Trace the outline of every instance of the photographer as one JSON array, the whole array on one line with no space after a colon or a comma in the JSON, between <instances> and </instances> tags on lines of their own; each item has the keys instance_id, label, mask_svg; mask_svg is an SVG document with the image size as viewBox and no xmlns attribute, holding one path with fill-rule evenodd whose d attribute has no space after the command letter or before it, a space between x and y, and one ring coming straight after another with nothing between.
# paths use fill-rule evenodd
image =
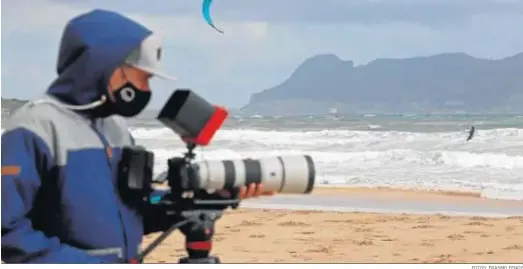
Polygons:
<instances>
[{"instance_id":1,"label":"photographer","mask_svg":"<svg viewBox=\"0 0 523 269\"><path fill-rule=\"evenodd\" d=\"M135 143L123 119L117 116L132 117L140 113L148 104L151 94L148 81L152 76L171 79L162 73L159 62L161 55L160 43L153 33L141 25L117 13L101 10L94 10L72 19L64 30L60 47L57 68L58 77L41 99L31 102L14 113L2 136L2 260L8 263L97 263L126 262L137 258L143 235L167 229L173 221L161 208L151 204L143 210L137 210L126 205L119 195L117 185L117 168L122 148ZM235 191L244 199L261 195L261 186L252 185ZM223 195L235 196L237 193L221 191Z\"/></svg>"}]
</instances>

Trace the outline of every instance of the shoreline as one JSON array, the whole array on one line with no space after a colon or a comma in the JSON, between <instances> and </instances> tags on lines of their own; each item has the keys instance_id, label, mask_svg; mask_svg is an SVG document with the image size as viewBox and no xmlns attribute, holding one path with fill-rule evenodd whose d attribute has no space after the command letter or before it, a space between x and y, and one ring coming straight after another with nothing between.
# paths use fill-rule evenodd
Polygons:
<instances>
[{"instance_id":1,"label":"shoreline","mask_svg":"<svg viewBox=\"0 0 523 269\"><path fill-rule=\"evenodd\" d=\"M450 199L458 201L487 201L501 203L523 203L523 200L507 199L500 199L482 196L480 192L468 191L437 190L427 189L384 187L362 187L340 186L317 186L310 195L340 195L363 196L375 195L375 199L391 199L395 198L409 200L419 200L446 199Z\"/></svg>"},{"instance_id":2,"label":"shoreline","mask_svg":"<svg viewBox=\"0 0 523 269\"><path fill-rule=\"evenodd\" d=\"M511 200L501 200L489 199L469 193L398 189L384 188L361 188L357 187L343 188L316 188L311 194L281 194L270 197L262 197L243 201L241 205L244 208L271 209L340 212L359 212L393 214L412 214L458 216L497 217L523 216L523 201Z\"/></svg>"},{"instance_id":3,"label":"shoreline","mask_svg":"<svg viewBox=\"0 0 523 269\"><path fill-rule=\"evenodd\" d=\"M390 187L355 187L339 185L340 186L327 186L323 185L315 188L314 191L323 192L329 192L338 191L350 193L356 192L367 191L385 191L395 193L416 193L420 194L422 193L430 195L438 195L451 196L466 197L483 198L480 192L468 191L456 191L440 190L426 189L412 188ZM488 197L484 199L489 199Z\"/></svg>"}]
</instances>

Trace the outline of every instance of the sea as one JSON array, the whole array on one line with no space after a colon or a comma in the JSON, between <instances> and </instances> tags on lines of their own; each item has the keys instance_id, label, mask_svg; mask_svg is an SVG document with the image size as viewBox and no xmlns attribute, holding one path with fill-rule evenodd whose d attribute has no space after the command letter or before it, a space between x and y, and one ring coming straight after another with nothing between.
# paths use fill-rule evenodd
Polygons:
<instances>
[{"instance_id":1,"label":"sea","mask_svg":"<svg viewBox=\"0 0 523 269\"><path fill-rule=\"evenodd\" d=\"M523 116L513 115L495 115L482 116L460 115L400 115L386 116L364 115L340 117L309 116L301 117L265 117L261 116L243 117L238 116L230 117L216 134L210 145L196 149L196 160L227 160L292 155L310 155L316 164L316 186L347 187L386 187L411 189L476 192L487 198L514 200L523 200ZM154 174L158 175L166 169L168 158L182 155L185 151L185 146L177 134L149 116L129 120L130 130L138 143L153 151L155 155L155 165ZM474 137L466 142L471 126L475 126L476 130Z\"/></svg>"},{"instance_id":2,"label":"sea","mask_svg":"<svg viewBox=\"0 0 523 269\"><path fill-rule=\"evenodd\" d=\"M515 200L523 200L523 116L518 115L486 116L454 115L401 115L387 116L365 115L354 117L265 117L261 116L243 117L231 117L217 133L210 145L196 149L197 160L226 160L291 155L310 155L315 163L317 186L346 187L386 187L410 189L476 192L487 198ZM174 132L151 118L130 120L131 131L138 142L155 152L155 175L166 170L167 159L184 154L185 146ZM474 137L466 142L471 126L475 126L476 130Z\"/></svg>"}]
</instances>

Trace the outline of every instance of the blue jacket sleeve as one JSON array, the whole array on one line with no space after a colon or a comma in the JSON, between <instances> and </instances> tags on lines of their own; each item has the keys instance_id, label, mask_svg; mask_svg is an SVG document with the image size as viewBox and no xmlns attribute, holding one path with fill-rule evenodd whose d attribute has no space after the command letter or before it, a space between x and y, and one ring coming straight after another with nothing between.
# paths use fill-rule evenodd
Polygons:
<instances>
[{"instance_id":1,"label":"blue jacket sleeve","mask_svg":"<svg viewBox=\"0 0 523 269\"><path fill-rule=\"evenodd\" d=\"M88 255L86 252L68 245L61 243L59 238L46 236L42 231L33 229L32 221L28 215L35 201L36 194L40 189L42 177L52 168L53 162L49 148L41 138L27 129L19 128L2 133L1 142L2 166L1 193L1 224L2 228L1 247L2 260L7 263L99 263L100 259Z\"/></svg>"}]
</instances>

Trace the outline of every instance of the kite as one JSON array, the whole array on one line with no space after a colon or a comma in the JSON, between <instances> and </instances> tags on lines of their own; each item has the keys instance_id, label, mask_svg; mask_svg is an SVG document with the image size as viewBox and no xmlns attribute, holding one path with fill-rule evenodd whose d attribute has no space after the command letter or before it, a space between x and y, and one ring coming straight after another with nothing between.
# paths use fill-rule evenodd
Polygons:
<instances>
[{"instance_id":1,"label":"kite","mask_svg":"<svg viewBox=\"0 0 523 269\"><path fill-rule=\"evenodd\" d=\"M204 17L208 24L212 27L217 31L222 34L224 33L223 31L217 28L214 24L210 15L210 7L212 3L212 0L204 0L202 4L202 13Z\"/></svg>"}]
</instances>

